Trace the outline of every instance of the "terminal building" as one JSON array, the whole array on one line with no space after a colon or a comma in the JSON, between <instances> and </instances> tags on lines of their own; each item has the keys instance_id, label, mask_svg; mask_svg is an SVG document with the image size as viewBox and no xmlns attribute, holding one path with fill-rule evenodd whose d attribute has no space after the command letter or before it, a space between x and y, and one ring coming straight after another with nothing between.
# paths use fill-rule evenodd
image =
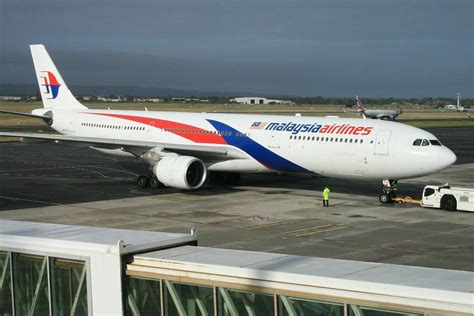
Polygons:
<instances>
[{"instance_id":1,"label":"terminal building","mask_svg":"<svg viewBox=\"0 0 474 316\"><path fill-rule=\"evenodd\" d=\"M168 233L0 220L0 315L233 315L292 315L374 316L423 315L472 315L474 311L474 272L449 270L269 253L198 247L198 235L193 229L190 234Z\"/></svg>"}]
</instances>

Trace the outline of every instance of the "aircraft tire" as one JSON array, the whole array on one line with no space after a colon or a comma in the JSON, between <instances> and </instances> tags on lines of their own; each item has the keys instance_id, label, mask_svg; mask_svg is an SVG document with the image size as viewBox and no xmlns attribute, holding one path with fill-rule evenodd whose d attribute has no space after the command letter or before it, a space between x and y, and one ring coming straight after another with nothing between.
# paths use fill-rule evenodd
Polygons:
<instances>
[{"instance_id":1,"label":"aircraft tire","mask_svg":"<svg viewBox=\"0 0 474 316\"><path fill-rule=\"evenodd\" d=\"M163 187L163 184L154 176L149 179L149 184L152 189L158 189Z\"/></svg>"},{"instance_id":2,"label":"aircraft tire","mask_svg":"<svg viewBox=\"0 0 474 316\"><path fill-rule=\"evenodd\" d=\"M141 188L145 188L147 187L149 183L149 179L148 177L144 175L140 175L137 179L137 185Z\"/></svg>"}]
</instances>

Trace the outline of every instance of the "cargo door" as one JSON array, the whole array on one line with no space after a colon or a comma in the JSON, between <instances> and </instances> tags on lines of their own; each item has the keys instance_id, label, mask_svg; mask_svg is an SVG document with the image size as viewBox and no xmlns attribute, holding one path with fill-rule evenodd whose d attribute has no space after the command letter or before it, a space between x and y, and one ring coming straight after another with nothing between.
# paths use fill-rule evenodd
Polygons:
<instances>
[{"instance_id":1,"label":"cargo door","mask_svg":"<svg viewBox=\"0 0 474 316\"><path fill-rule=\"evenodd\" d=\"M268 147L271 148L280 148L280 139L281 133L277 132L272 132L270 135L269 139L269 143Z\"/></svg>"},{"instance_id":2,"label":"cargo door","mask_svg":"<svg viewBox=\"0 0 474 316\"><path fill-rule=\"evenodd\" d=\"M374 152L375 155L389 155L389 146L391 135L392 130L379 130L377 136Z\"/></svg>"}]
</instances>

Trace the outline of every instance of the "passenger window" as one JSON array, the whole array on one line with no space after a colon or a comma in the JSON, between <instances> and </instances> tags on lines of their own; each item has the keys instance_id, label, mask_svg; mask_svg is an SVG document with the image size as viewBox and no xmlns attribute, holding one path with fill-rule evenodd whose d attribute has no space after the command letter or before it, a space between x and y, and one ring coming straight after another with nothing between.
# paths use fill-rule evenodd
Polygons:
<instances>
[{"instance_id":1,"label":"passenger window","mask_svg":"<svg viewBox=\"0 0 474 316\"><path fill-rule=\"evenodd\" d=\"M425 188L424 196L429 196L435 193L435 190L431 188L427 188L426 190Z\"/></svg>"},{"instance_id":2,"label":"passenger window","mask_svg":"<svg viewBox=\"0 0 474 316\"><path fill-rule=\"evenodd\" d=\"M420 146L422 142L422 140L421 139L417 139L413 142L413 146Z\"/></svg>"},{"instance_id":3,"label":"passenger window","mask_svg":"<svg viewBox=\"0 0 474 316\"><path fill-rule=\"evenodd\" d=\"M441 146L441 143L437 140L430 140L428 141L432 144L431 145L437 146Z\"/></svg>"},{"instance_id":4,"label":"passenger window","mask_svg":"<svg viewBox=\"0 0 474 316\"><path fill-rule=\"evenodd\" d=\"M429 144L428 140L424 139L423 138L422 145L423 146L428 146Z\"/></svg>"}]
</instances>

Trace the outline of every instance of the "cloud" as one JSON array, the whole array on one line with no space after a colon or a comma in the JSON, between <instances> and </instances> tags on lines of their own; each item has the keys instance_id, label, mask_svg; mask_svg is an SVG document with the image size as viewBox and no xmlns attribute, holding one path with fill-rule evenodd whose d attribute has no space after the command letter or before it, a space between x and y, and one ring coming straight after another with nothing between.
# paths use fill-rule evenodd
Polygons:
<instances>
[{"instance_id":1,"label":"cloud","mask_svg":"<svg viewBox=\"0 0 474 316\"><path fill-rule=\"evenodd\" d=\"M34 82L28 48L29 43L44 43L68 80L83 84L159 86L187 89L238 91L274 94L348 96L356 91L372 96L449 96L459 91L466 95L473 92L472 42L473 42L472 2L457 0L320 1L246 0L234 1L176 0L146 1L33 1L3 0L0 5L0 61L4 70L0 75L0 82L29 83Z\"/></svg>"}]
</instances>

